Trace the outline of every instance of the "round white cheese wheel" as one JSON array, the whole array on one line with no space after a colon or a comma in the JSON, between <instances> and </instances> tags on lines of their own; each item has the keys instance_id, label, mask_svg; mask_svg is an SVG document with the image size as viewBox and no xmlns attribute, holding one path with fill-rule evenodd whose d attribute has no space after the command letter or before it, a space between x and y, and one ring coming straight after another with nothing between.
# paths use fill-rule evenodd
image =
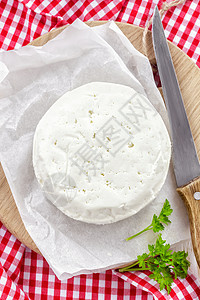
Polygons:
<instances>
[{"instance_id":1,"label":"round white cheese wheel","mask_svg":"<svg viewBox=\"0 0 200 300\"><path fill-rule=\"evenodd\" d=\"M90 223L103 224L115 222L126 218L136 213L155 198L164 183L168 170L171 153L171 146L168 132L162 119L147 98L127 86L116 84L100 82L94 82L82 86L66 93L49 109L40 121L35 132L33 150L33 164L36 176L47 198L66 215L74 219Z\"/></svg>"}]
</instances>

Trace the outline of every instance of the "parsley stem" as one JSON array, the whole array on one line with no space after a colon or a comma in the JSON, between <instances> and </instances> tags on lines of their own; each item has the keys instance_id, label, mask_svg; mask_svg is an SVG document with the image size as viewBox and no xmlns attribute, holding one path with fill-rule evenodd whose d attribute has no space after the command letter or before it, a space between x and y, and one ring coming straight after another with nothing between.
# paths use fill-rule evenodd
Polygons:
<instances>
[{"instance_id":1,"label":"parsley stem","mask_svg":"<svg viewBox=\"0 0 200 300\"><path fill-rule=\"evenodd\" d=\"M138 265L138 259L136 262L128 266L121 268L119 269L121 270L125 269L125 270L133 267L137 265Z\"/></svg>"},{"instance_id":2,"label":"parsley stem","mask_svg":"<svg viewBox=\"0 0 200 300\"><path fill-rule=\"evenodd\" d=\"M152 224L150 225L143 230L134 235L130 237L126 238L126 241L128 241L143 233L147 231L152 229Z\"/></svg>"}]
</instances>

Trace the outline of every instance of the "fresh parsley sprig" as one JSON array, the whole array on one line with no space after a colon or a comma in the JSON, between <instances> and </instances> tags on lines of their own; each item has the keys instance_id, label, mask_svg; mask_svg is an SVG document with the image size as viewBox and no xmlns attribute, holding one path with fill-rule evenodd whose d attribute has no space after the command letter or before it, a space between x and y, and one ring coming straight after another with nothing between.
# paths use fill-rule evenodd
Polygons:
<instances>
[{"instance_id":1,"label":"fresh parsley sprig","mask_svg":"<svg viewBox=\"0 0 200 300\"><path fill-rule=\"evenodd\" d=\"M160 231L164 230L164 226L163 224L167 225L171 222L168 217L169 216L170 216L173 210L170 206L170 204L168 200L166 199L164 203L163 207L158 217L154 213L153 218L151 224L148 226L143 230L136 234L132 236L127 238L126 241L128 241L141 234L149 230L153 230L155 233Z\"/></svg>"},{"instance_id":2,"label":"fresh parsley sprig","mask_svg":"<svg viewBox=\"0 0 200 300\"><path fill-rule=\"evenodd\" d=\"M170 244L166 244L166 240L163 240L160 233L157 239L155 245L148 245L149 253L145 253L137 256L137 261L129 266L119 269L119 272L132 271L138 271L149 270L153 273L148 276L152 279L156 280L159 284L161 290L165 288L169 294L171 290L171 286L174 280L178 277L185 278L187 275L188 267L190 266L190 262L187 259L188 254L184 251L172 252L170 249Z\"/></svg>"},{"instance_id":3,"label":"fresh parsley sprig","mask_svg":"<svg viewBox=\"0 0 200 300\"><path fill-rule=\"evenodd\" d=\"M170 293L172 284L174 279L178 277L185 278L187 274L190 263L187 259L188 254L184 251L173 252L170 249L170 244L166 244L166 241L162 239L162 235L160 233L154 245L148 245L149 253L143 253L142 255L138 255L136 262L128 266L119 269L119 272L132 271L137 271L150 270L152 273L148 276L152 279L156 280L159 284L162 291L165 287L168 293ZM163 224L167 225L171 222L168 217L170 216L173 210L171 209L169 201L166 198L162 209L159 216L153 215L153 218L151 224L143 230L136 234L126 239L127 241L139 235L144 232L152 229L155 233L164 230L164 226Z\"/></svg>"}]
</instances>

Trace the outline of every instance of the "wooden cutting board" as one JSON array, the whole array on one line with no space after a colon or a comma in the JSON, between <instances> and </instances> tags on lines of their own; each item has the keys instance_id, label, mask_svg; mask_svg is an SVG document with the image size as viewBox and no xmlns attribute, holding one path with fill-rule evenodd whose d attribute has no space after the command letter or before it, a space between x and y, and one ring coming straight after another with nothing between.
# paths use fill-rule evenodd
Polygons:
<instances>
[{"instance_id":1,"label":"wooden cutting board","mask_svg":"<svg viewBox=\"0 0 200 300\"><path fill-rule=\"evenodd\" d=\"M200 70L191 59L178 48L169 41L169 45L181 90L187 114L190 124L199 157L200 157ZM0 164L0 219L10 232L24 244L38 253L40 253L37 247L29 235L24 226L13 198L3 171ZM142 42L143 29L129 24L117 23L119 27L128 38L136 49L143 53L147 55L151 63L155 63L155 61L150 31L147 35L147 48L145 53ZM41 46L59 34L67 26L64 26L42 36L30 43L35 46ZM104 22L88 22L88 26L98 26ZM162 95L162 90L160 88L161 93Z\"/></svg>"}]
</instances>

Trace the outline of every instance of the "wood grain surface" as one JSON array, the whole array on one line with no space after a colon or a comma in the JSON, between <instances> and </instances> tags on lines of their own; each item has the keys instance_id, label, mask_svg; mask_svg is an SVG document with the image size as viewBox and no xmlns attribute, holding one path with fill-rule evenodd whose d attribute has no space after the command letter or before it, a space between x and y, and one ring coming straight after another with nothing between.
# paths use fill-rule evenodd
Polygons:
<instances>
[{"instance_id":1,"label":"wood grain surface","mask_svg":"<svg viewBox=\"0 0 200 300\"><path fill-rule=\"evenodd\" d=\"M200 269L200 201L195 199L195 193L197 193L199 199L200 197L199 198L200 190L200 177L198 177L185 186L177 188L177 192L179 193L185 204L188 212L190 223L190 228L192 240L193 248L197 263Z\"/></svg>"},{"instance_id":2,"label":"wood grain surface","mask_svg":"<svg viewBox=\"0 0 200 300\"><path fill-rule=\"evenodd\" d=\"M189 121L197 149L198 155L200 158L200 70L190 58L174 45L169 42L169 46L180 86L186 110ZM37 247L29 235L24 226L11 193L10 189L2 169L0 165L0 219L12 234L27 246L38 253L40 253ZM155 63L150 31L147 35L147 49L145 54L142 44L143 29L129 24L117 23L119 27L128 38L136 49L148 56L150 62ZM58 35L66 26L54 30L40 37L31 43L33 46L40 46L46 43L51 39ZM97 26L104 23L102 22L88 22L88 26Z\"/></svg>"}]
</instances>

